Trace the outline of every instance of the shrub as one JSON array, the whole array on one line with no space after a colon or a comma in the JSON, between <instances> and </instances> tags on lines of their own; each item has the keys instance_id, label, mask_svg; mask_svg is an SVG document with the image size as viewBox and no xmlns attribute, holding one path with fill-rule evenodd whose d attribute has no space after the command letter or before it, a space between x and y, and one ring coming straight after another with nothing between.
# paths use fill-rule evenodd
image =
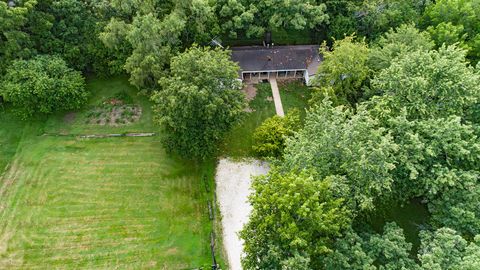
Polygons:
<instances>
[{"instance_id":1,"label":"shrub","mask_svg":"<svg viewBox=\"0 0 480 270\"><path fill-rule=\"evenodd\" d=\"M286 138L294 135L294 132L300 128L300 114L298 110L293 110L284 117L277 116L277 115L267 119L256 129L253 135L254 143L253 150L259 157L274 157L278 158L283 156L283 151L285 147Z\"/></svg>"}]
</instances>

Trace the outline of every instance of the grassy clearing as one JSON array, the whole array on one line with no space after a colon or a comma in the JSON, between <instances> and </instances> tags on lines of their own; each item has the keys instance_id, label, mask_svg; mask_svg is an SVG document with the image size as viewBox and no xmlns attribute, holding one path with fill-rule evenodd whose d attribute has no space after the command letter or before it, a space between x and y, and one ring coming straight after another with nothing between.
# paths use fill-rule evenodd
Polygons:
<instances>
[{"instance_id":1,"label":"grassy clearing","mask_svg":"<svg viewBox=\"0 0 480 270\"><path fill-rule=\"evenodd\" d=\"M257 96L250 102L250 106L254 111L246 114L243 120L228 133L222 145L221 151L222 155L228 156L234 158L252 157L254 154L252 150L253 140L252 135L255 129L264 121L268 118L275 115L275 108L269 83L265 83L257 85ZM289 82L291 83L280 84L279 87L285 113L287 113L294 108L298 108L304 117L305 113L305 108L307 108L307 103L310 96L310 89L299 82Z\"/></svg>"},{"instance_id":2,"label":"grassy clearing","mask_svg":"<svg viewBox=\"0 0 480 270\"><path fill-rule=\"evenodd\" d=\"M158 137L138 138L78 139L71 137L59 137L37 136L43 132L96 133L131 131L151 131L156 129L151 123L150 104L145 97L132 95L132 99L146 111L138 122L128 126L111 127L85 124L81 118L88 112L88 108L77 113L76 119L70 123L66 123L60 114L49 119L44 127L37 123L19 123L12 121L0 128L2 147L0 151L3 163L11 162L9 168L0 179L0 269L169 269L185 269L209 265L211 261L209 244L211 227L208 214L207 200L212 198L215 161L198 164L184 161L165 152ZM101 96L108 97L120 90L130 89L124 78L109 80L93 79L89 81L89 88L95 91L90 106ZM11 119L6 115L2 115L0 119ZM204 175L207 180L207 189L203 180Z\"/></svg>"}]
</instances>

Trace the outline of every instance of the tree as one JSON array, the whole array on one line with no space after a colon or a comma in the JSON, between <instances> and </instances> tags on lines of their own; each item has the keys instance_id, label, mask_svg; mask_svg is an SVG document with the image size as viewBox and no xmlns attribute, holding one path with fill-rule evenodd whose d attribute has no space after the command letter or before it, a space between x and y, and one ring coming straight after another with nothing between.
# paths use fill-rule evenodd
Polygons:
<instances>
[{"instance_id":1,"label":"tree","mask_svg":"<svg viewBox=\"0 0 480 270\"><path fill-rule=\"evenodd\" d=\"M424 198L428 203L429 210L432 215L430 222L436 226L448 226L464 234L474 235L480 232L480 212L478 199L480 192L479 186L480 146L475 130L475 126L468 123L462 123L462 119L457 116L451 116L447 118L419 119L408 120L406 110L399 116L388 113L388 108L384 108L380 99L375 99L371 102L383 108L377 111L387 112L386 120L380 120L383 126L388 129L399 149L396 155L395 168L392 172L395 181L392 193L397 201L406 202L412 198ZM376 115L377 108L369 112Z\"/></svg>"},{"instance_id":2,"label":"tree","mask_svg":"<svg viewBox=\"0 0 480 270\"><path fill-rule=\"evenodd\" d=\"M222 138L223 134L233 126L241 115L246 105L244 97L240 89L240 83L237 79L239 67L231 61L229 52L218 49L201 48L194 46L183 53L173 58L171 64L171 77L160 79L161 90L156 92L152 98L155 103L154 110L156 117L156 122L164 126L168 135L165 139L167 148L179 152L182 156L207 158L215 151L217 142Z\"/></svg>"},{"instance_id":3,"label":"tree","mask_svg":"<svg viewBox=\"0 0 480 270\"><path fill-rule=\"evenodd\" d=\"M407 242L403 233L403 230L394 223L387 223L384 227L383 235L372 234L367 245L367 250L371 257L375 259L375 264L380 265L379 269L392 270L397 269L399 270L408 269L412 270L420 268L410 256L410 252L412 248L412 244Z\"/></svg>"},{"instance_id":4,"label":"tree","mask_svg":"<svg viewBox=\"0 0 480 270\"><path fill-rule=\"evenodd\" d=\"M304 128L298 132L294 139L287 140L287 144L282 165L287 171L295 168L312 170L321 178L332 176L339 176L334 184L339 194L347 199L352 208L358 211L365 210L373 210L375 206L374 202L383 197L388 197L393 185L392 171L395 167L395 156L398 150L398 145L396 145L386 129L380 126L378 122L370 116L364 107L360 106L355 114L352 110L341 107L332 107L330 101L324 99L324 102L310 110L307 114Z\"/></svg>"},{"instance_id":5,"label":"tree","mask_svg":"<svg viewBox=\"0 0 480 270\"><path fill-rule=\"evenodd\" d=\"M206 0L187 0L183 8L187 21L186 26L186 30L184 34L186 43L189 44L193 42L199 43L203 43L210 42L212 38L220 34L220 29L215 11L215 7L212 1Z\"/></svg>"},{"instance_id":6,"label":"tree","mask_svg":"<svg viewBox=\"0 0 480 270\"><path fill-rule=\"evenodd\" d=\"M358 34L366 37L370 40L374 40L387 31L392 28L395 28L405 23L416 23L419 19L419 12L422 6L417 3L420 1L410 0L364 0L362 4L351 8L358 25Z\"/></svg>"},{"instance_id":7,"label":"tree","mask_svg":"<svg viewBox=\"0 0 480 270\"><path fill-rule=\"evenodd\" d=\"M170 60L185 46L195 42L204 43L208 41L219 32L212 2L204 0L158 1L139 1L135 0L125 1L116 0L111 3L114 9L114 15L101 33L100 38L109 49L127 54L123 68L130 74L130 82L139 89L155 89L159 79L168 75Z\"/></svg>"},{"instance_id":8,"label":"tree","mask_svg":"<svg viewBox=\"0 0 480 270\"><path fill-rule=\"evenodd\" d=\"M48 20L51 25L51 29L37 29L41 32L36 32L34 37L39 53L46 54L58 54L72 67L78 70L86 71L91 68L95 60L92 50L97 38L95 28L97 20L90 11L87 5L84 1L70 0L57 0L50 3L47 1L38 4L35 11L40 17ZM38 18L34 22L30 20L30 24L39 22Z\"/></svg>"},{"instance_id":9,"label":"tree","mask_svg":"<svg viewBox=\"0 0 480 270\"><path fill-rule=\"evenodd\" d=\"M337 239L334 244L335 250L324 258L324 269L328 269L339 270L343 269L362 270L374 270L379 269L392 270L396 269L400 270L407 269L412 270L420 268L410 256L412 244L407 242L404 236L402 229L393 223L387 223L384 227L383 234L379 234L368 232L357 233L351 229L346 233L344 237Z\"/></svg>"},{"instance_id":10,"label":"tree","mask_svg":"<svg viewBox=\"0 0 480 270\"><path fill-rule=\"evenodd\" d=\"M459 235L458 235L456 231L448 228L440 228L432 233L428 232L422 232L420 236L421 238L421 245L418 257L424 269L443 270L456 269L462 260L462 256L468 244L468 242Z\"/></svg>"},{"instance_id":11,"label":"tree","mask_svg":"<svg viewBox=\"0 0 480 270\"><path fill-rule=\"evenodd\" d=\"M88 94L85 88L85 84L84 79L80 73L69 68L63 59L55 56L38 56L30 60L16 60L8 70L3 82L0 92L5 98L6 101L12 103L19 115L24 118L32 117L35 113L48 114L62 110L67 110L78 109L86 102Z\"/></svg>"},{"instance_id":12,"label":"tree","mask_svg":"<svg viewBox=\"0 0 480 270\"><path fill-rule=\"evenodd\" d=\"M480 260L477 258L480 258L480 235L476 235L478 236L475 236L474 241L469 244L466 248L462 258L462 260L458 266L456 266L456 269L460 270L462 269L467 270L471 270L480 269Z\"/></svg>"},{"instance_id":13,"label":"tree","mask_svg":"<svg viewBox=\"0 0 480 270\"><path fill-rule=\"evenodd\" d=\"M343 205L343 199L334 197L331 187L331 182L335 181L332 176L322 180L312 177L307 171L282 173L274 169L269 174L254 179L253 184L254 193L249 199L253 209L249 221L241 232L241 237L245 240L244 250L246 254L242 262L245 269L320 269L321 257L328 253L335 237L339 236L350 224L350 213ZM295 268L293 263L300 263L299 268Z\"/></svg>"},{"instance_id":14,"label":"tree","mask_svg":"<svg viewBox=\"0 0 480 270\"><path fill-rule=\"evenodd\" d=\"M6 1L1 1L0 4L0 74L4 74L7 68L13 60L24 57L25 58L30 57L36 53L31 43L30 36L25 30L24 28L27 23L27 19L37 3L35 0L28 0L23 3L14 7L9 7Z\"/></svg>"},{"instance_id":15,"label":"tree","mask_svg":"<svg viewBox=\"0 0 480 270\"><path fill-rule=\"evenodd\" d=\"M185 21L183 15L173 12L161 20L155 17L152 13L141 16L135 16L132 23L128 24L123 21L119 20L113 18L106 27L104 32L100 37L108 48L115 48L122 45L123 42L128 42L133 49L131 55L126 59L125 70L130 73L130 82L138 88L146 88L155 86L160 78L165 75L166 70L171 58L178 49L180 42L180 36L185 26Z\"/></svg>"},{"instance_id":16,"label":"tree","mask_svg":"<svg viewBox=\"0 0 480 270\"><path fill-rule=\"evenodd\" d=\"M468 57L476 63L480 58L480 0L439 0L427 8L424 15L423 23L433 37L439 47L445 43L448 45L458 42L466 49L468 49Z\"/></svg>"},{"instance_id":17,"label":"tree","mask_svg":"<svg viewBox=\"0 0 480 270\"><path fill-rule=\"evenodd\" d=\"M238 32L245 32L247 37L259 37L267 31L275 29L293 29L297 30L312 29L316 26L326 23L328 20L328 16L325 12L326 8L325 4L310 0L283 0L277 1L259 0L218 0L216 6L219 20L223 28L230 37L237 37Z\"/></svg>"},{"instance_id":18,"label":"tree","mask_svg":"<svg viewBox=\"0 0 480 270\"><path fill-rule=\"evenodd\" d=\"M434 44L427 32L421 32L412 24L403 24L397 28L391 29L386 33L380 37L371 49L368 62L370 68L376 71L387 68L396 57L403 56L414 51L428 51L434 48Z\"/></svg>"},{"instance_id":19,"label":"tree","mask_svg":"<svg viewBox=\"0 0 480 270\"><path fill-rule=\"evenodd\" d=\"M331 87L337 99L342 100L345 104L349 102L352 104L356 103L362 95L361 90L362 86L369 76L370 71L367 65L369 50L364 40L354 42L354 36L348 36L343 39L334 42L332 52L327 48L325 42L321 49L324 59L319 68L318 77L313 83L314 86L322 88Z\"/></svg>"},{"instance_id":20,"label":"tree","mask_svg":"<svg viewBox=\"0 0 480 270\"><path fill-rule=\"evenodd\" d=\"M276 115L264 121L255 131L253 135L254 144L253 147L253 151L258 155L262 157L274 157L278 158L282 157L285 146L285 142L288 137L292 137L296 131L300 128L300 116L299 111L295 110L286 114L284 118Z\"/></svg>"},{"instance_id":21,"label":"tree","mask_svg":"<svg viewBox=\"0 0 480 270\"><path fill-rule=\"evenodd\" d=\"M324 257L324 269L341 270L345 269L358 270L378 270L374 264L375 257L373 259L365 248L366 243L369 243L363 239L354 231L350 228L343 237L336 239L333 247L333 251Z\"/></svg>"},{"instance_id":22,"label":"tree","mask_svg":"<svg viewBox=\"0 0 480 270\"><path fill-rule=\"evenodd\" d=\"M467 45L466 40L468 36L464 31L464 25L455 25L450 22L442 22L435 26L429 26L427 29L428 32L437 45L437 46L458 44L458 46L467 50L472 49Z\"/></svg>"},{"instance_id":23,"label":"tree","mask_svg":"<svg viewBox=\"0 0 480 270\"><path fill-rule=\"evenodd\" d=\"M406 53L394 60L388 68L382 70L371 82L371 88L367 95L385 95L391 97L389 110L399 113L402 108L406 109L409 119L422 119L434 117L447 117L453 114L462 116L480 101L479 75L473 67L467 65L465 58L465 51L452 46L441 48L437 51L414 51Z\"/></svg>"}]
</instances>

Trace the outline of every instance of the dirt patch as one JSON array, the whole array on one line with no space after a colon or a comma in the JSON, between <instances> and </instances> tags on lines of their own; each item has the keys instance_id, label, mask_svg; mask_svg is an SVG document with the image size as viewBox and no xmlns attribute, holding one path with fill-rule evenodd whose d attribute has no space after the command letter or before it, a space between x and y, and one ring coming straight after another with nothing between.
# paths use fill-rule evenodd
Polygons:
<instances>
[{"instance_id":1,"label":"dirt patch","mask_svg":"<svg viewBox=\"0 0 480 270\"><path fill-rule=\"evenodd\" d=\"M76 117L77 116L75 112L70 112L65 115L63 121L64 119L64 123L69 124L73 123L75 121Z\"/></svg>"},{"instance_id":2,"label":"dirt patch","mask_svg":"<svg viewBox=\"0 0 480 270\"><path fill-rule=\"evenodd\" d=\"M257 89L254 83L248 83L243 87L242 91L245 95L246 99L248 103L254 99L257 93ZM256 111L248 106L244 109L245 112L250 113Z\"/></svg>"},{"instance_id":3,"label":"dirt patch","mask_svg":"<svg viewBox=\"0 0 480 270\"><path fill-rule=\"evenodd\" d=\"M243 227L248 220L252 208L248 201L248 197L251 192L251 177L268 173L269 167L267 163L255 160L249 161L236 162L229 159L221 159L218 165L216 175L216 181L217 185L216 192L222 216L223 238L223 243L226 251L230 269L235 270L241 270L241 257L243 253L243 241L238 237L238 233Z\"/></svg>"},{"instance_id":4,"label":"dirt patch","mask_svg":"<svg viewBox=\"0 0 480 270\"><path fill-rule=\"evenodd\" d=\"M245 85L242 90L245 94L247 101L250 101L254 99L257 93L257 89L254 84L245 84Z\"/></svg>"},{"instance_id":5,"label":"dirt patch","mask_svg":"<svg viewBox=\"0 0 480 270\"><path fill-rule=\"evenodd\" d=\"M176 247L171 247L173 248L169 248L166 252L167 255L173 255L178 253L178 248Z\"/></svg>"}]
</instances>

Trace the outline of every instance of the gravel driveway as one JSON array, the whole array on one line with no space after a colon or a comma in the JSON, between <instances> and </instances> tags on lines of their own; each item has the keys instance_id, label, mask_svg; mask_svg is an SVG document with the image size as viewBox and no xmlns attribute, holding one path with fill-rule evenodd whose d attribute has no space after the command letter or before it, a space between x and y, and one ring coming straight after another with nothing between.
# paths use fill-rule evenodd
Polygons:
<instances>
[{"instance_id":1,"label":"gravel driveway","mask_svg":"<svg viewBox=\"0 0 480 270\"><path fill-rule=\"evenodd\" d=\"M251 206L247 200L250 193L251 176L266 174L269 168L267 163L255 160L238 162L227 159L221 159L217 167L216 180L217 186L216 190L222 216L223 238L224 246L227 254L229 265L231 270L241 270L241 256L243 248L243 242L238 238L238 233L247 221L251 210Z\"/></svg>"}]
</instances>

